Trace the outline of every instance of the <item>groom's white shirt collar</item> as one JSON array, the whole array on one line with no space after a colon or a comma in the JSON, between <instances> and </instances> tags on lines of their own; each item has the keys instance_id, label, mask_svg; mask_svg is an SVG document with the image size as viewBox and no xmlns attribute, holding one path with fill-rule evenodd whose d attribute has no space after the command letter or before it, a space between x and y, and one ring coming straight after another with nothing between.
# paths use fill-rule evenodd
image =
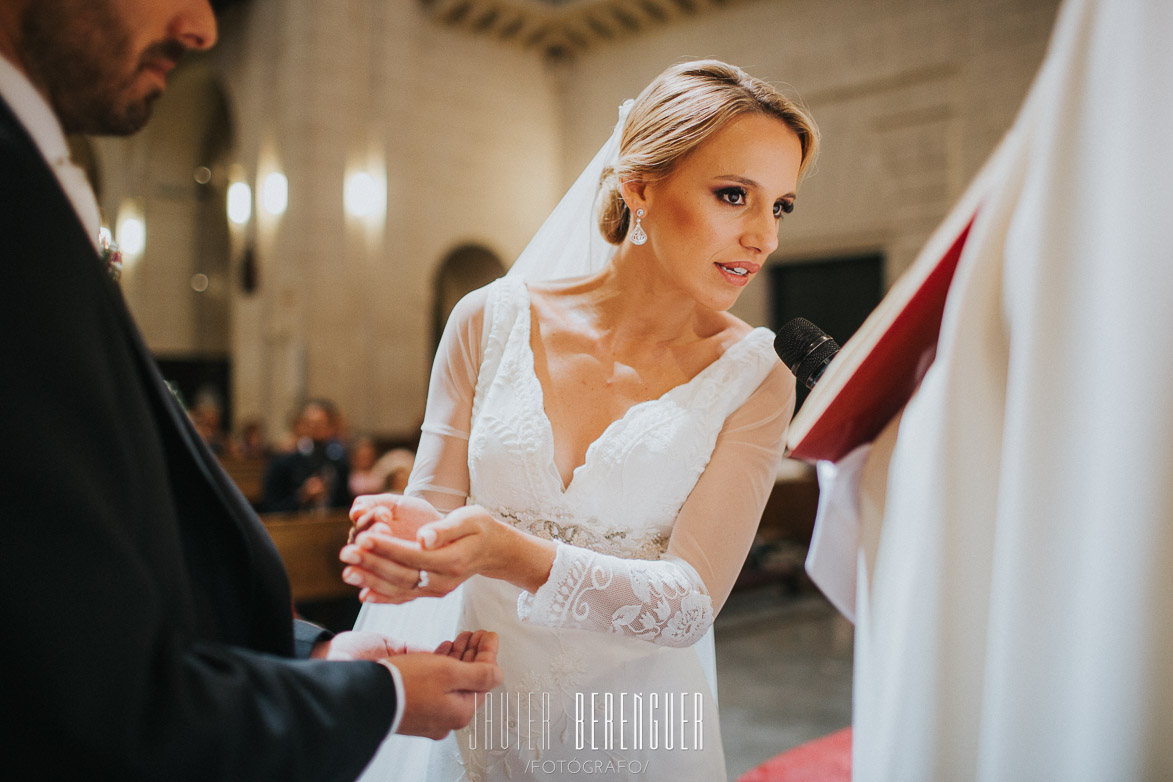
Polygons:
<instances>
[{"instance_id":1,"label":"groom's white shirt collar","mask_svg":"<svg viewBox=\"0 0 1173 782\"><path fill-rule=\"evenodd\" d=\"M0 54L0 94L27 131L57 178L75 210L87 234L97 250L100 215L93 191L80 168L71 161L68 145L60 122L45 99L22 72L4 56Z\"/></svg>"}]
</instances>

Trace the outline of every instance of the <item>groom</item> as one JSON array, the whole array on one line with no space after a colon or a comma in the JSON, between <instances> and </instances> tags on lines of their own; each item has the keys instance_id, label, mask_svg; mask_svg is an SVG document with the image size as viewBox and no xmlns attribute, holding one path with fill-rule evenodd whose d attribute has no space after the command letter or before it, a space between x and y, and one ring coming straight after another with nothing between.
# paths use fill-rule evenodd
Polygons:
<instances>
[{"instance_id":1,"label":"groom","mask_svg":"<svg viewBox=\"0 0 1173 782\"><path fill-rule=\"evenodd\" d=\"M165 386L96 249L99 212L84 175L69 161L64 132L130 134L144 125L170 71L187 50L209 48L216 38L215 18L207 0L0 0L0 375L3 392L0 437L9 456L0 472L0 623L5 627L5 709L17 726L0 739L4 761L43 779L340 780L356 777L389 730L438 737L470 721L474 695L499 683L495 635L460 638L450 654L397 654L393 641L353 632L334 637L292 619L289 585L278 556L257 518L211 456Z\"/></svg>"}]
</instances>

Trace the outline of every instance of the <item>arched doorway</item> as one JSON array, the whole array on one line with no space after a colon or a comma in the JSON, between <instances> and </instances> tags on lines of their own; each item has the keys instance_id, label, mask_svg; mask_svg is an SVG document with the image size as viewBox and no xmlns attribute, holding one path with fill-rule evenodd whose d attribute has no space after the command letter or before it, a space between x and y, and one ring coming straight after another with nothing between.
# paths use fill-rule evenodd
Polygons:
<instances>
[{"instance_id":1,"label":"arched doorway","mask_svg":"<svg viewBox=\"0 0 1173 782\"><path fill-rule=\"evenodd\" d=\"M439 343L444 327L453 308L464 295L491 282L504 274L505 268L495 253L481 245L465 244L450 252L441 263L436 275L434 289L433 340L433 351Z\"/></svg>"}]
</instances>

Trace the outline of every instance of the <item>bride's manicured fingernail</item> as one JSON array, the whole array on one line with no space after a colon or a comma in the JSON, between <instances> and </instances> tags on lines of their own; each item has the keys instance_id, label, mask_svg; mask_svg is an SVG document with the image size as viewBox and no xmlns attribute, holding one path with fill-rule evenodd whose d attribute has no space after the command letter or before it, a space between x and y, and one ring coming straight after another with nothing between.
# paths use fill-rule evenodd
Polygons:
<instances>
[{"instance_id":1,"label":"bride's manicured fingernail","mask_svg":"<svg viewBox=\"0 0 1173 782\"><path fill-rule=\"evenodd\" d=\"M432 548L435 545L437 536L435 531L431 529L424 529L419 531L418 538L423 548L428 549Z\"/></svg>"},{"instance_id":2,"label":"bride's manicured fingernail","mask_svg":"<svg viewBox=\"0 0 1173 782\"><path fill-rule=\"evenodd\" d=\"M342 562L355 565L361 564L362 558L358 550L353 546L348 545L341 550L339 557Z\"/></svg>"},{"instance_id":3,"label":"bride's manicured fingernail","mask_svg":"<svg viewBox=\"0 0 1173 782\"><path fill-rule=\"evenodd\" d=\"M361 576L357 571L347 568L343 574L343 579L346 583L357 586L361 584L362 580Z\"/></svg>"}]
</instances>

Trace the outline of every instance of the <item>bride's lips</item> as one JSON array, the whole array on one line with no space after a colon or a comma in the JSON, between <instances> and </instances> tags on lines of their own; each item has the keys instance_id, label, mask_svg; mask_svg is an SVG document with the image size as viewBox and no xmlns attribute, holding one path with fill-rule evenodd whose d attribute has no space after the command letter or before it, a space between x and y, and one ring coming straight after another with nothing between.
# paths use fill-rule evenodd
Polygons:
<instances>
[{"instance_id":1,"label":"bride's lips","mask_svg":"<svg viewBox=\"0 0 1173 782\"><path fill-rule=\"evenodd\" d=\"M760 264L743 261L738 262L716 263L713 264L728 283L738 286L743 286L747 284L750 278L760 270Z\"/></svg>"}]
</instances>

